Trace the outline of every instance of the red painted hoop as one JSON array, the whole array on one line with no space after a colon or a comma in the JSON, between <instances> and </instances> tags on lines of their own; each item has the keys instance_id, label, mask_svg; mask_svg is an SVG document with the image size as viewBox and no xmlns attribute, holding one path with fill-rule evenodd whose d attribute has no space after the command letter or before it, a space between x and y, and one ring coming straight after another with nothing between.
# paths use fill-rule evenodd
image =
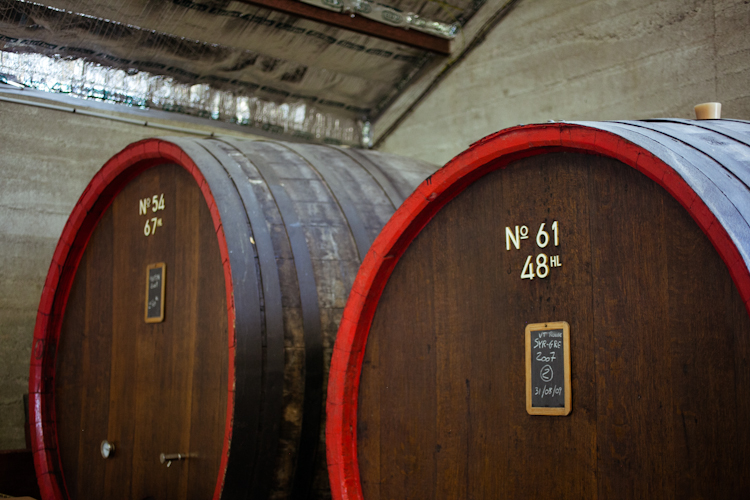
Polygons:
<instances>
[{"instance_id":1,"label":"red painted hoop","mask_svg":"<svg viewBox=\"0 0 750 500\"><path fill-rule=\"evenodd\" d=\"M327 406L326 446L330 482L333 498L337 500L363 500L357 453L357 411L360 376L368 334L379 299L391 273L398 261L415 237L441 208L479 178L518 159L552 152L563 151L609 156L631 166L659 184L687 210L712 243L727 266L742 299L750 314L750 274L738 250L721 224L691 187L668 165L648 151L611 132L570 123L558 123L510 128L491 135L477 142L421 184L396 212L377 237L362 263L345 308L335 344L329 378Z\"/></svg>"},{"instance_id":2,"label":"red painted hoop","mask_svg":"<svg viewBox=\"0 0 750 500\"><path fill-rule=\"evenodd\" d=\"M130 145L107 162L88 185L78 201L64 227L53 256L40 301L34 333L29 380L31 435L33 457L42 499L48 500L63 500L69 497L63 477L55 472L60 470L60 461L54 404L54 370L57 347L62 321L73 280L87 244L101 217L117 195L129 182L149 168L166 163L179 165L192 175L199 187L208 206L217 235L224 271L229 331L229 371L226 427L220 469L214 496L218 500L221 494L226 471L232 430L234 404L235 312L229 255L220 214L209 186L199 168L183 150L174 144L158 139L147 139Z\"/></svg>"}]
</instances>

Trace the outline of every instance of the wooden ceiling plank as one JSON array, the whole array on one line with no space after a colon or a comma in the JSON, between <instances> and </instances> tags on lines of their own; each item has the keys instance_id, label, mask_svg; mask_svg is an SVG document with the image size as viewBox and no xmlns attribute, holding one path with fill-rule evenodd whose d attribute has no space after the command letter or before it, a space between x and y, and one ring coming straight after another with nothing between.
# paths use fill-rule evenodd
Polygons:
<instances>
[{"instance_id":1,"label":"wooden ceiling plank","mask_svg":"<svg viewBox=\"0 0 750 500\"><path fill-rule=\"evenodd\" d=\"M331 11L293 0L239 0L244 3L258 6L293 15L310 20L375 37L445 55L450 55L451 40L445 39L415 30L399 28L375 21L356 15Z\"/></svg>"}]
</instances>

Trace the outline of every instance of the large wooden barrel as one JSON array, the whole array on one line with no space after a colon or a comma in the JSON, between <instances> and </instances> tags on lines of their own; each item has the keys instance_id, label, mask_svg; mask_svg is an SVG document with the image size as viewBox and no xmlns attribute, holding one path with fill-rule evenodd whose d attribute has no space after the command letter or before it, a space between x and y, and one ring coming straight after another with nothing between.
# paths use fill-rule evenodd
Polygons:
<instances>
[{"instance_id":1,"label":"large wooden barrel","mask_svg":"<svg viewBox=\"0 0 750 500\"><path fill-rule=\"evenodd\" d=\"M327 449L332 490L336 499L467 498L750 498L750 247L750 121L664 121L551 123L510 128L477 142L420 185L389 221L367 254L350 295L334 349L327 406Z\"/></svg>"},{"instance_id":2,"label":"large wooden barrel","mask_svg":"<svg viewBox=\"0 0 750 500\"><path fill-rule=\"evenodd\" d=\"M110 160L88 185L63 230L43 292L35 331L30 374L31 412L35 466L44 499L289 498L322 498L330 496L322 437L327 366L345 301L359 265L372 240L397 207L434 168L427 164L390 155L332 147L230 139L168 139L151 139L132 144Z\"/></svg>"}]
</instances>

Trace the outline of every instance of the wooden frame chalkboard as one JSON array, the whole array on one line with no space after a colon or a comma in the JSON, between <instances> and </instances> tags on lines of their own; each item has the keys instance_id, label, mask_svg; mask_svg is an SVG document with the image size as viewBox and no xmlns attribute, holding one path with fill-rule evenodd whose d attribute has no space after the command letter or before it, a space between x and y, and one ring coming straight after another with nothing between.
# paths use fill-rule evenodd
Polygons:
<instances>
[{"instance_id":1,"label":"wooden frame chalkboard","mask_svg":"<svg viewBox=\"0 0 750 500\"><path fill-rule=\"evenodd\" d=\"M557 322L539 323L527 325L525 332L526 376L526 405L527 413L531 415L564 416L570 414L572 403L570 361L570 329L567 321Z\"/></svg>"},{"instance_id":2,"label":"wooden frame chalkboard","mask_svg":"<svg viewBox=\"0 0 750 500\"><path fill-rule=\"evenodd\" d=\"M148 265L146 272L145 316L145 323L157 323L164 321L164 302L165 292L166 264L162 262Z\"/></svg>"}]
</instances>

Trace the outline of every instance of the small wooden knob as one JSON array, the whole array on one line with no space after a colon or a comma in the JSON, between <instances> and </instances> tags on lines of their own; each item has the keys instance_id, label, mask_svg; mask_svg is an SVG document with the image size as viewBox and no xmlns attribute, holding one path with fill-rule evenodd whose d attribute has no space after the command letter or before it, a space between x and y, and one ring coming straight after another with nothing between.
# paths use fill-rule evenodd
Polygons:
<instances>
[{"instance_id":1,"label":"small wooden knob","mask_svg":"<svg viewBox=\"0 0 750 500\"><path fill-rule=\"evenodd\" d=\"M705 103L699 104L694 107L696 115L696 120L721 119L721 103L715 102L709 102Z\"/></svg>"}]
</instances>

